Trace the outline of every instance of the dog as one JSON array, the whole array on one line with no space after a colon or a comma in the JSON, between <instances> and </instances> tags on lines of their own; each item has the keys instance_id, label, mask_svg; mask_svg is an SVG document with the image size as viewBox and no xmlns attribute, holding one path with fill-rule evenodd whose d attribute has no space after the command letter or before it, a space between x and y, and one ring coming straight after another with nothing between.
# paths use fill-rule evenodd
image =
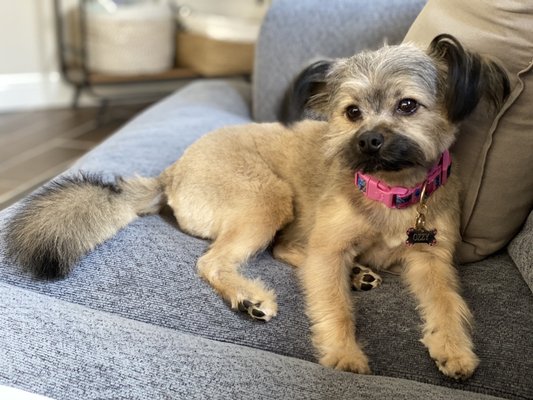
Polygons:
<instances>
[{"instance_id":1,"label":"dog","mask_svg":"<svg viewBox=\"0 0 533 400\"><path fill-rule=\"evenodd\" d=\"M289 98L287 118L293 120L308 111L315 119L225 127L202 137L185 151L180 159L155 178L136 177L107 184L97 176L81 175L59 178L28 198L9 224L7 233L8 255L38 277L51 278L64 277L81 257L139 216L158 213L164 204L171 207L181 230L193 236L213 240L207 252L198 259L197 271L232 308L249 314L254 319L268 321L278 313L275 293L258 280L250 280L239 273L239 266L271 244L274 257L295 267L303 286L313 342L321 365L362 374L370 373L369 362L356 338L351 285L364 290L377 286L382 279L368 268L386 270L401 263L403 276L417 300L424 324L422 341L441 373L459 380L470 377L478 365L471 335L472 314L459 292L459 284L453 258L459 235L459 186L457 175L452 173L449 149L456 137L458 125L484 98L498 109L510 90L505 71L495 62L468 51L451 35L436 36L426 51L411 44L388 46L347 58L313 63L298 76Z\"/></svg>"}]
</instances>

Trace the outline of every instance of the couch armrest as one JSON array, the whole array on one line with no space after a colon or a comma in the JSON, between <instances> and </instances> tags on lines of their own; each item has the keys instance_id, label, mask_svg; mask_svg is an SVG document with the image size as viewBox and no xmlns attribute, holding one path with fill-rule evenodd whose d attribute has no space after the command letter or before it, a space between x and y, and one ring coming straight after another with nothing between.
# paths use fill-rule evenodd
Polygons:
<instances>
[{"instance_id":1,"label":"couch armrest","mask_svg":"<svg viewBox=\"0 0 533 400\"><path fill-rule=\"evenodd\" d=\"M524 226L517 236L511 241L508 247L508 252L520 271L525 280L532 292L533 292L533 211L532 211Z\"/></svg>"},{"instance_id":2,"label":"couch armrest","mask_svg":"<svg viewBox=\"0 0 533 400\"><path fill-rule=\"evenodd\" d=\"M150 176L157 175L165 168L177 160L184 150L202 135L220 127L251 122L250 111L250 83L240 80L200 80L189 84L163 100L155 104L128 123L103 143L80 159L67 173L79 170L99 173L110 179L116 175L123 176L130 176L135 173Z\"/></svg>"},{"instance_id":3,"label":"couch armrest","mask_svg":"<svg viewBox=\"0 0 533 400\"><path fill-rule=\"evenodd\" d=\"M400 42L425 3L425 0L331 0L326 2L322 0L296 1L292 0L276 0L266 16L262 26L256 49L253 83L253 117L257 122L276 121L284 92L294 77L311 61L323 58L346 57L365 49L379 47L386 40L390 45Z\"/></svg>"}]
</instances>

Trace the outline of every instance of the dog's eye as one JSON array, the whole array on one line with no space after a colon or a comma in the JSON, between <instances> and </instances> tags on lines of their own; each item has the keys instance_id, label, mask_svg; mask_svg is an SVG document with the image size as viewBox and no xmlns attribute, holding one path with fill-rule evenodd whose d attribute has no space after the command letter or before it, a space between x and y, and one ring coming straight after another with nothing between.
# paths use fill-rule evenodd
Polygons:
<instances>
[{"instance_id":1,"label":"dog's eye","mask_svg":"<svg viewBox=\"0 0 533 400\"><path fill-rule=\"evenodd\" d=\"M354 121L358 120L361 116L361 112L359 108L358 107L354 105L351 105L346 108L345 113L346 116L349 120Z\"/></svg>"},{"instance_id":2,"label":"dog's eye","mask_svg":"<svg viewBox=\"0 0 533 400\"><path fill-rule=\"evenodd\" d=\"M397 110L400 114L408 115L413 113L417 110L419 105L416 100L412 99L403 99L398 103Z\"/></svg>"}]
</instances>

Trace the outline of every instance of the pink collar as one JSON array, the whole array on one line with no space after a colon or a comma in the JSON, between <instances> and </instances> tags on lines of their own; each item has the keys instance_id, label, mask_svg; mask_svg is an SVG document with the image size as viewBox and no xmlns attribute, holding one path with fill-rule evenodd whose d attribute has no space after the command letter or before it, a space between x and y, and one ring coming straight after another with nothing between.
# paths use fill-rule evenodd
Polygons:
<instances>
[{"instance_id":1,"label":"pink collar","mask_svg":"<svg viewBox=\"0 0 533 400\"><path fill-rule=\"evenodd\" d=\"M438 163L429 171L425 182L420 183L414 187L410 188L401 187L401 186L392 187L381 181L357 171L355 177L355 186L368 198L383 203L388 207L402 209L418 203L420 199L420 195L423 184L427 181L426 192L426 196L430 195L442 185L446 183L451 171L451 155L447 149L442 155Z\"/></svg>"}]
</instances>

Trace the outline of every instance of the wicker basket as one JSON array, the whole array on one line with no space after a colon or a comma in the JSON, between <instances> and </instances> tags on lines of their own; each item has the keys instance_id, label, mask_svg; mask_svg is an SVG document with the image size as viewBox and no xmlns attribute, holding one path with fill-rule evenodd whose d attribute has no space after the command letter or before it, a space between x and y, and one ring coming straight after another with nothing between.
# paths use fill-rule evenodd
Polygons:
<instances>
[{"instance_id":1,"label":"wicker basket","mask_svg":"<svg viewBox=\"0 0 533 400\"><path fill-rule=\"evenodd\" d=\"M176 52L178 65L187 67L198 73L209 77L216 76L231 75L248 74L252 71L254 56L254 44L228 41L217 39L213 39L205 36L183 32L177 34L177 43Z\"/></svg>"},{"instance_id":2,"label":"wicker basket","mask_svg":"<svg viewBox=\"0 0 533 400\"><path fill-rule=\"evenodd\" d=\"M91 71L109 74L132 75L158 73L169 69L173 67L174 51L175 23L170 9L163 5L153 4L146 4L118 7L115 12L109 13L99 9L89 9L87 15L87 30L88 64Z\"/></svg>"},{"instance_id":3,"label":"wicker basket","mask_svg":"<svg viewBox=\"0 0 533 400\"><path fill-rule=\"evenodd\" d=\"M261 19L219 15L202 12L194 12L184 15L180 15L178 20L181 30L177 35L177 45L176 50L177 64L188 67L205 76L214 76L244 74L248 74L252 71L253 65L255 42L258 36Z\"/></svg>"}]
</instances>

